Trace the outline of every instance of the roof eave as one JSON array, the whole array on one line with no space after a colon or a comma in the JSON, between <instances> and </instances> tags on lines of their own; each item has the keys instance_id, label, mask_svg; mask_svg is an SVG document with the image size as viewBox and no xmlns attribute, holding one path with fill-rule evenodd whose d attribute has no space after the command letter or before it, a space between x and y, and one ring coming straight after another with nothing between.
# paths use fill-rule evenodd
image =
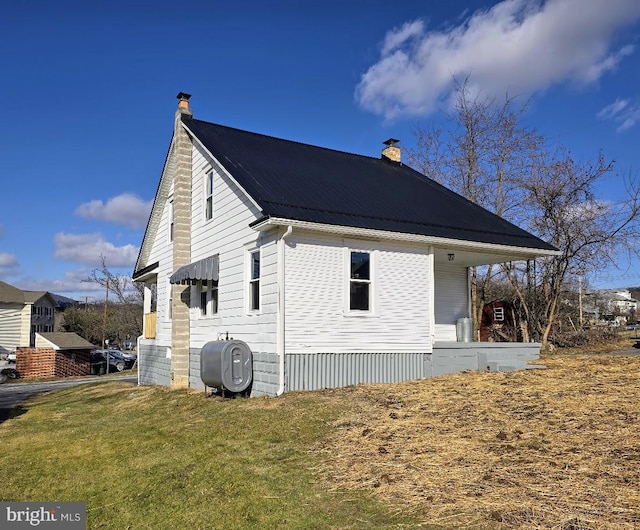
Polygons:
<instances>
[{"instance_id":1,"label":"roof eave","mask_svg":"<svg viewBox=\"0 0 640 530\"><path fill-rule=\"evenodd\" d=\"M143 281L156 275L159 267L159 262L157 261L145 267L138 270L134 271L132 279L135 282Z\"/></svg>"},{"instance_id":2,"label":"roof eave","mask_svg":"<svg viewBox=\"0 0 640 530\"><path fill-rule=\"evenodd\" d=\"M538 248L522 247L479 242L440 237L363 228L328 224L274 217L263 217L250 225L255 231L262 231L281 226L289 226L300 229L316 231L344 236L381 240L387 240L411 242L433 246L495 254L513 256L513 259L532 259L537 257L561 255L561 251Z\"/></svg>"}]
</instances>

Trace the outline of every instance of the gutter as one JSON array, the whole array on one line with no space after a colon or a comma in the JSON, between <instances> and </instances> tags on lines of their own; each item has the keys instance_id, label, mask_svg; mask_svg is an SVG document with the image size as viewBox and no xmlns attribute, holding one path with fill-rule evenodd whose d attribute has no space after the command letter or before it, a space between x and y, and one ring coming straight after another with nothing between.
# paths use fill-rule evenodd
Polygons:
<instances>
[{"instance_id":1,"label":"gutter","mask_svg":"<svg viewBox=\"0 0 640 530\"><path fill-rule=\"evenodd\" d=\"M279 385L276 395L279 396L283 394L285 390L285 283L285 240L292 232L293 228L290 224L277 243L277 345L276 347L279 358Z\"/></svg>"},{"instance_id":2,"label":"gutter","mask_svg":"<svg viewBox=\"0 0 640 530\"><path fill-rule=\"evenodd\" d=\"M445 237L386 231L384 230L336 225L276 217L264 217L248 225L255 231L262 231L278 226L291 226L299 229L323 232L341 236L365 238L375 240L389 240L410 242L454 249L462 251L467 250L473 252L483 252L493 254L501 254L506 253L519 257L516 259L532 259L536 257L561 255L561 251L554 249L547 249L532 247L523 247L510 245L449 238Z\"/></svg>"}]
</instances>

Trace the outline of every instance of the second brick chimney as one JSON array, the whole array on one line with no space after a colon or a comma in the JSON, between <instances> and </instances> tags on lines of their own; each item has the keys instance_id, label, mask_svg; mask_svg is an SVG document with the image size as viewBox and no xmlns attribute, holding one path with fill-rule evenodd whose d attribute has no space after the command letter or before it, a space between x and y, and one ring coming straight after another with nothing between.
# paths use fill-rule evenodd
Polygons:
<instances>
[{"instance_id":1,"label":"second brick chimney","mask_svg":"<svg viewBox=\"0 0 640 530\"><path fill-rule=\"evenodd\" d=\"M397 147L399 140L392 138L390 138L384 142L383 142L387 147L383 149L382 153L382 157L390 161L397 163L401 163L401 151L399 147Z\"/></svg>"}]
</instances>

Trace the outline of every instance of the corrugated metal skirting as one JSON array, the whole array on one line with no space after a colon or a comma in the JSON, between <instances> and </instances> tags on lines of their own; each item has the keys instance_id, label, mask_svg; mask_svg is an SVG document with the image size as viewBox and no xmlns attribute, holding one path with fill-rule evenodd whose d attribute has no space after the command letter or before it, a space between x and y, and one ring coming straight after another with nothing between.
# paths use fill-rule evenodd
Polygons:
<instances>
[{"instance_id":1,"label":"corrugated metal skirting","mask_svg":"<svg viewBox=\"0 0 640 530\"><path fill-rule=\"evenodd\" d=\"M326 389L366 383L390 383L424 378L424 353L312 353L308 354L286 354L286 391Z\"/></svg>"}]
</instances>

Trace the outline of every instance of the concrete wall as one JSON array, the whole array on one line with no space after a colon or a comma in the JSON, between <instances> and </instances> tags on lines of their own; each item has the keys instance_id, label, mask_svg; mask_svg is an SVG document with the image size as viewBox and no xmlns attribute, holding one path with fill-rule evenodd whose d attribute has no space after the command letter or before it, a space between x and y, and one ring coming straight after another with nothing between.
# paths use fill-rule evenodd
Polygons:
<instances>
[{"instance_id":1,"label":"concrete wall","mask_svg":"<svg viewBox=\"0 0 640 530\"><path fill-rule=\"evenodd\" d=\"M154 341L140 341L138 353L138 366L140 383L144 385L154 385L171 386L171 359L166 356L170 351L169 347L156 345Z\"/></svg>"}]
</instances>

